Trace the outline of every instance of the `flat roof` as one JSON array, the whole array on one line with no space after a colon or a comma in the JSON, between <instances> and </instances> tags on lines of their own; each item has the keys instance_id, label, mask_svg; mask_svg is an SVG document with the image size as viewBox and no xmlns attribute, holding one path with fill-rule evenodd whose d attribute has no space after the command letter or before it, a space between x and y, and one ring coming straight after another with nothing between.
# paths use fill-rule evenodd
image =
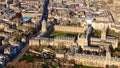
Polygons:
<instances>
[{"instance_id":1,"label":"flat roof","mask_svg":"<svg viewBox=\"0 0 120 68\"><path fill-rule=\"evenodd\" d=\"M31 17L24 17L23 20L25 22L27 22L31 20Z\"/></svg>"}]
</instances>

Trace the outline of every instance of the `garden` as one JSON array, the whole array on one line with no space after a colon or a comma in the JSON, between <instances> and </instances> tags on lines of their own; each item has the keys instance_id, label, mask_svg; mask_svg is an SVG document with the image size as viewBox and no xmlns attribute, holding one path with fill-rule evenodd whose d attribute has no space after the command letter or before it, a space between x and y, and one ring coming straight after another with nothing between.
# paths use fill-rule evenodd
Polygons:
<instances>
[{"instance_id":1,"label":"garden","mask_svg":"<svg viewBox=\"0 0 120 68\"><path fill-rule=\"evenodd\" d=\"M72 37L77 36L77 33L69 33L57 31L53 31L55 32L52 32L51 36L56 37Z\"/></svg>"}]
</instances>

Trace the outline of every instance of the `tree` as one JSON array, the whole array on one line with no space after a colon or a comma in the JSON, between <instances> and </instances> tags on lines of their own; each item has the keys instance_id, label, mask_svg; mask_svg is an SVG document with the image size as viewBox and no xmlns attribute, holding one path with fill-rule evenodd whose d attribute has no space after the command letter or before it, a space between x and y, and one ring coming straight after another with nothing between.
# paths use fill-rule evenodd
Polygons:
<instances>
[{"instance_id":1,"label":"tree","mask_svg":"<svg viewBox=\"0 0 120 68\"><path fill-rule=\"evenodd\" d=\"M99 30L95 30L94 28L93 32L92 30L93 36L100 37L101 37L101 31Z\"/></svg>"},{"instance_id":2,"label":"tree","mask_svg":"<svg viewBox=\"0 0 120 68\"><path fill-rule=\"evenodd\" d=\"M22 36L21 34L16 34L15 36L15 40L20 41L21 41L23 37Z\"/></svg>"},{"instance_id":3,"label":"tree","mask_svg":"<svg viewBox=\"0 0 120 68\"><path fill-rule=\"evenodd\" d=\"M31 55L27 53L25 54L24 54L20 60L21 61L26 60L28 62L34 62L35 58L35 56L33 55Z\"/></svg>"},{"instance_id":4,"label":"tree","mask_svg":"<svg viewBox=\"0 0 120 68\"><path fill-rule=\"evenodd\" d=\"M32 27L31 30L33 33L33 34L38 32L38 27Z\"/></svg>"},{"instance_id":5,"label":"tree","mask_svg":"<svg viewBox=\"0 0 120 68\"><path fill-rule=\"evenodd\" d=\"M53 61L52 64L52 68L58 68L59 66L59 64L57 62Z\"/></svg>"},{"instance_id":6,"label":"tree","mask_svg":"<svg viewBox=\"0 0 120 68\"><path fill-rule=\"evenodd\" d=\"M115 31L113 30L108 30L108 35L111 36L115 36Z\"/></svg>"},{"instance_id":7,"label":"tree","mask_svg":"<svg viewBox=\"0 0 120 68\"><path fill-rule=\"evenodd\" d=\"M75 64L74 67L75 68L81 68L81 65L79 65Z\"/></svg>"},{"instance_id":8,"label":"tree","mask_svg":"<svg viewBox=\"0 0 120 68\"><path fill-rule=\"evenodd\" d=\"M46 63L41 66L44 68L49 68L50 67L50 63L46 62L44 62Z\"/></svg>"}]
</instances>

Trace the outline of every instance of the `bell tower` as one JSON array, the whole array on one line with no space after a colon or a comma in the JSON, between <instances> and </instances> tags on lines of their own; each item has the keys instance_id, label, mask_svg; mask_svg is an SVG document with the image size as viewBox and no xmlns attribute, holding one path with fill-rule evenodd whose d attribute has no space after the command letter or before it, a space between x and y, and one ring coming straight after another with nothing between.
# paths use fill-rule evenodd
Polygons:
<instances>
[{"instance_id":1,"label":"bell tower","mask_svg":"<svg viewBox=\"0 0 120 68\"><path fill-rule=\"evenodd\" d=\"M47 24L45 20L43 18L41 30L42 32L46 32L47 31L46 24Z\"/></svg>"},{"instance_id":2,"label":"bell tower","mask_svg":"<svg viewBox=\"0 0 120 68\"><path fill-rule=\"evenodd\" d=\"M85 35L81 35L80 32L77 37L77 42L79 46L80 44L83 49L84 46L88 46L88 39Z\"/></svg>"}]
</instances>

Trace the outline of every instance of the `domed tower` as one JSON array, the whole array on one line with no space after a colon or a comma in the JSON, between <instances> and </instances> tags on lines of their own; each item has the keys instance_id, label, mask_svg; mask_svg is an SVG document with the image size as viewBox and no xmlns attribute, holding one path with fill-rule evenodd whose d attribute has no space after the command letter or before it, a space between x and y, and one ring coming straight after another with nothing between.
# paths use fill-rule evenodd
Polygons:
<instances>
[{"instance_id":1,"label":"domed tower","mask_svg":"<svg viewBox=\"0 0 120 68\"><path fill-rule=\"evenodd\" d=\"M42 32L46 32L47 30L46 25L47 23L43 18L41 30Z\"/></svg>"}]
</instances>

